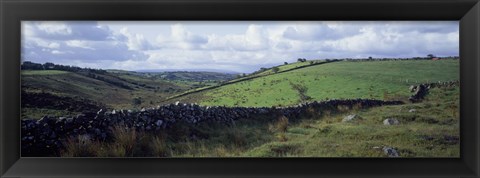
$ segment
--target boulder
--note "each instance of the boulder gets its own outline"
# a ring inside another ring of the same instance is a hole
[[[350,122],[355,121],[363,118],[361,118],[361,117],[355,114],[351,114],[353,115],[349,115],[343,118],[342,122]]]
[[[383,150],[385,154],[389,157],[399,157],[399,154],[396,149],[395,149],[391,147],[383,147]]]
[[[157,120],[155,124],[159,127],[163,124],[163,121],[161,120]]]
[[[417,86],[411,85],[409,88],[410,92],[414,92],[416,90]]]
[[[399,123],[399,121],[397,119],[393,118],[388,118],[384,120],[383,123],[385,125],[398,125]]]

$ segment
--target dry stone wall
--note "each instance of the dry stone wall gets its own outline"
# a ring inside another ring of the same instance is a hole
[[[255,116],[271,116],[283,115],[290,119],[297,119],[309,109],[314,108],[318,111],[322,111],[325,109],[335,110],[339,106],[346,106],[351,107],[355,106],[370,107],[386,105],[393,105],[402,104],[402,101],[386,101],[367,99],[352,99],[350,100],[332,100],[320,102],[312,102],[289,107],[230,107],[216,106],[212,107],[193,104],[179,103],[171,104],[148,109],[142,109],[141,111],[117,110],[108,111],[102,110],[92,114],[81,114],[75,117],[70,118],[62,117],[44,117],[39,120],[25,119],[21,121],[22,133],[21,143],[22,145],[22,156],[36,156],[55,155],[62,148],[66,138],[80,136],[91,140],[104,141],[112,141],[113,136],[111,132],[111,126],[120,126],[142,132],[154,132],[171,128],[176,124],[186,124],[190,126],[194,126],[203,122],[213,122],[228,125],[234,124],[238,120],[259,118]]]

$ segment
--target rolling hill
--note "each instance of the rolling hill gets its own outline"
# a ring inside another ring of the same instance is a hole
[[[273,115],[252,114],[250,119],[239,119],[229,125],[213,122],[203,122],[191,125],[184,125],[178,123],[167,130],[152,134],[146,134],[132,130],[115,130],[120,134],[115,142],[93,142],[89,145],[69,139],[63,156],[78,156],[88,150],[91,156],[127,156],[135,155],[169,157],[383,157],[391,156],[382,149],[390,148],[396,151],[400,157],[458,157],[460,153],[459,115],[460,89],[458,85],[430,88],[424,100],[414,103],[408,101],[408,97],[412,95],[408,88],[412,85],[459,80],[460,60],[447,59],[438,61],[426,60],[344,61],[328,62],[324,61],[300,62],[266,68],[254,73],[226,81],[230,77],[199,73],[172,73],[169,78],[167,73],[152,73],[111,70],[104,72],[49,70],[22,70],[22,118],[39,118],[45,115],[64,116],[79,114],[84,110],[95,110],[102,106],[111,109],[139,109],[163,104],[178,107],[199,108],[188,105],[169,105],[178,101],[185,103],[197,103],[204,106],[217,106],[254,107],[296,106],[300,103],[336,99],[352,99],[356,98],[403,101],[400,105],[386,105],[370,108],[361,106],[324,108],[309,108],[297,118]],[[352,115],[359,116],[356,120],[344,122],[343,119]],[[385,124],[387,119],[395,119],[398,123],[393,125]],[[42,103],[48,103],[49,107],[39,107]],[[176,116],[184,117],[183,113],[172,113]],[[222,116],[222,113],[216,113],[212,116]]]
[[[182,102],[190,102],[213,106],[217,105],[234,106],[249,106],[257,107],[284,106],[295,105],[302,102],[319,100],[338,99],[361,98],[379,99],[383,100],[404,99],[411,95],[408,90],[408,86],[423,83],[428,83],[440,81],[452,81],[459,80],[459,60],[442,60],[438,61],[424,60],[411,60],[395,61],[391,61],[373,61],[355,62],[343,61],[319,65],[315,65],[272,75],[268,75],[252,79],[225,85],[178,98],[172,99]]]
[[[209,86],[229,79],[235,75],[207,72],[198,72],[192,73],[180,72],[148,73],[117,70],[106,70],[80,69],[75,71],[67,70],[22,70],[22,95],[24,98],[23,103],[29,103],[23,107],[22,118],[40,118],[44,115],[67,116],[79,114],[72,106],[68,110],[62,109],[56,110],[50,107],[42,106],[41,102],[30,102],[25,99],[36,94],[45,94],[51,102],[56,99],[64,105],[83,102],[90,103],[96,103],[89,106],[98,105],[92,108],[122,109],[138,109],[157,105],[167,97],[195,88]],[[172,78],[164,78],[167,74]]]

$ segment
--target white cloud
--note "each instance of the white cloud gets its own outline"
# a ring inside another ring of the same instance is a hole
[[[52,50],[51,53],[54,54],[63,54],[66,52],[62,52],[57,50]]]
[[[129,23],[115,22],[116,23],[102,22],[100,26],[97,22],[22,22],[22,59],[40,62],[55,62],[59,63],[86,66],[96,66],[100,68],[113,68],[133,70],[148,69],[219,69],[232,70],[240,72],[250,72],[262,67],[267,67],[293,61],[300,57],[309,59],[328,58],[381,57],[407,57],[424,56],[430,53],[440,56],[458,55],[459,45],[459,37],[458,22],[362,22],[358,21],[352,22],[259,22],[222,22],[205,24],[185,22],[153,22],[148,26],[143,24],[142,28],[137,28],[133,22]],[[164,23],[169,25],[158,25]]]
[[[42,63],[47,62],[51,62],[71,65],[72,61],[77,61],[76,64],[86,64],[90,61],[110,61],[133,60],[146,59],[146,55],[140,50],[130,50],[128,44],[119,40],[113,38],[116,34],[107,27],[98,25],[93,22],[31,22],[29,21],[22,24],[22,60],[28,60]]]
[[[268,33],[264,30],[262,26],[258,25],[250,24],[244,34],[234,34],[221,36],[217,35],[210,35],[208,44],[205,45],[204,49],[217,50],[224,50],[245,51],[253,51],[264,50],[269,48],[269,44]]]
[[[66,45],[72,47],[78,48],[82,48],[86,49],[95,50],[95,49],[89,46],[88,41],[78,40],[67,40],[69,41],[65,41]]]
[[[208,39],[206,35],[198,34],[194,34],[194,33],[187,30],[183,25],[179,24],[175,24],[170,26],[170,34],[159,34],[156,39],[157,45],[155,45],[159,48],[168,48],[187,49],[191,50],[198,49],[202,48],[203,45],[207,43],[209,39]]]
[[[50,35],[68,35],[72,34],[72,29],[64,23],[60,22],[41,22],[37,24],[37,28],[42,31]]]
[[[146,40],[142,34],[133,34],[128,31],[128,28],[125,27],[120,30],[120,34],[125,36],[127,39],[127,45],[129,48],[129,50],[149,50],[153,48],[151,44]]]

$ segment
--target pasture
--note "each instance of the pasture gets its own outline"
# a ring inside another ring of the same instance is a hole
[[[459,60],[443,60],[439,61],[421,60],[409,60],[407,61],[381,61],[351,62],[343,61],[308,67],[240,82],[223,86],[210,90],[203,91],[195,102],[205,105],[213,106],[217,105],[224,106],[242,106],[253,107],[288,106],[307,101],[318,101],[332,99],[367,98],[372,99],[391,100],[408,98],[410,94],[407,88],[411,85],[441,81],[451,81],[459,79]],[[307,96],[302,99],[301,95]]]

